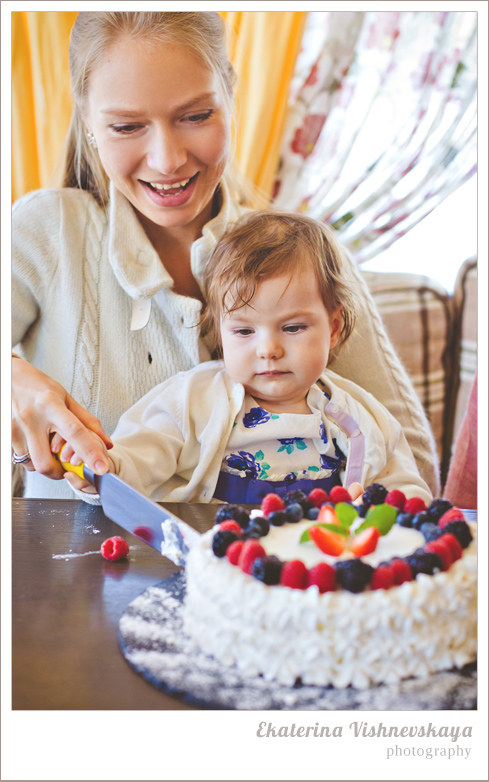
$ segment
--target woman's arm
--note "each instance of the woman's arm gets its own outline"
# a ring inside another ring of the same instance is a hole
[[[352,278],[353,289],[359,304],[358,318],[354,332],[347,342],[331,360],[328,368],[345,378],[351,380],[370,393],[383,404],[400,424],[416,461],[420,474],[429,487],[434,496],[438,496],[440,489],[439,464],[433,436],[428,421],[411,382],[388,337],[372,297],[362,276],[349,258],[344,261]]]

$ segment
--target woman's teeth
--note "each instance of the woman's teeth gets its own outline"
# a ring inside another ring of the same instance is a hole
[[[166,184],[154,183],[151,182],[149,183],[152,188],[158,191],[165,191],[179,189],[185,187],[190,180],[189,178],[180,182],[174,183],[170,185]]]

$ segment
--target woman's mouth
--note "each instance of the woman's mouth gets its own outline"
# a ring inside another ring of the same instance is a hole
[[[195,189],[199,171],[190,178],[183,178],[170,184],[153,181],[138,180],[153,203],[158,206],[173,207],[183,206],[191,197]]]
[[[183,179],[180,181],[169,184],[140,180],[143,184],[159,195],[166,197],[178,195],[187,189],[188,186],[194,181],[198,174],[198,173],[192,177]]]

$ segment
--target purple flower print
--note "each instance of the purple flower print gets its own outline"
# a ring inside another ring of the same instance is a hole
[[[244,472],[245,472],[246,477],[255,478],[260,474],[261,466],[256,461],[253,455],[244,451],[240,451],[237,453],[233,453],[225,458],[226,463],[230,468]]]
[[[267,411],[260,407],[255,407],[250,409],[250,411],[244,415],[243,420],[243,424],[245,428],[253,428],[260,424],[264,423],[270,420],[270,415]]]

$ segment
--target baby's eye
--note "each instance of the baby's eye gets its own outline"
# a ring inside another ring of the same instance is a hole
[[[241,336],[248,336],[253,333],[253,330],[249,328],[241,328],[240,329],[236,329],[232,332],[236,335]]]
[[[301,324],[291,324],[289,325],[284,327],[284,332],[293,334],[298,333],[306,329],[307,328],[305,325]]]

